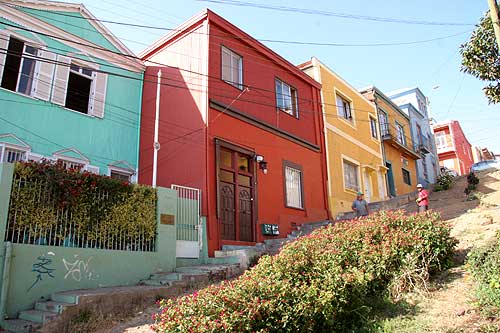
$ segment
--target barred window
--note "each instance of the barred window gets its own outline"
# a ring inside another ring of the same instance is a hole
[[[303,188],[302,171],[300,167],[293,167],[285,163],[285,179],[286,201],[286,206],[296,208],[304,208],[303,201]]]

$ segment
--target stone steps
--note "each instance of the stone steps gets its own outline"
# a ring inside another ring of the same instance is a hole
[[[242,273],[239,264],[211,264],[177,268],[175,272],[158,272],[151,274],[149,278],[141,281],[139,285],[133,286],[107,287],[92,289],[65,291],[52,294],[50,300],[36,302],[34,309],[21,311],[18,319],[5,320],[2,324],[2,328],[9,332],[20,333],[43,332],[68,332],[67,327],[72,320],[86,311],[94,312],[106,315],[128,311],[136,307],[141,309],[154,303],[159,297],[168,298],[176,297],[193,288],[206,286],[217,281],[230,279]]]
[[[215,251],[215,257],[235,256],[239,257],[239,263],[242,268],[247,268],[261,256],[265,254],[273,255],[277,254],[286,243],[293,241],[297,238],[308,234],[317,229],[325,226],[331,224],[331,222],[326,220],[327,221],[322,221],[302,224],[295,227],[297,229],[288,234],[286,238],[265,239],[263,243],[259,243],[254,246],[236,246],[232,245],[228,246],[224,245],[220,251]]]

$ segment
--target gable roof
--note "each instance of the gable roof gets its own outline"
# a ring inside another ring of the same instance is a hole
[[[405,115],[407,114],[386,95],[379,89],[377,87],[373,85],[365,88],[359,89],[359,91],[362,94],[366,93],[373,92],[373,94],[379,97],[385,101],[388,105],[392,107],[401,115],[405,118],[409,120],[410,120],[409,115]]]
[[[126,55],[135,56],[131,50],[129,49],[100,22],[83,4],[62,2],[43,0],[8,0],[7,3],[17,6],[28,8],[45,10],[46,11],[73,12],[80,13],[87,21],[90,24],[99,32],[117,49],[122,53]]]
[[[318,88],[322,85],[316,81],[280,55],[263,44],[256,39],[214,12],[206,8],[196,15],[192,17],[163,37],[159,39],[150,46],[141,51],[138,55],[142,60],[146,60],[161,50],[168,43],[191,31],[193,27],[201,25],[205,21],[218,25],[225,30],[236,39],[254,49],[277,64],[285,68],[298,77],[304,80]]]
[[[27,31],[32,31],[52,38],[75,49],[80,50],[117,66],[136,72],[144,72],[144,66],[141,61],[99,22],[83,5],[60,2],[33,0],[8,0],[8,2],[0,2],[0,17],[14,23],[18,26]],[[79,13],[80,17],[83,17],[87,23],[91,24],[101,36],[119,51],[101,46],[79,35],[67,31],[38,17],[34,14],[22,9],[37,9],[56,12],[66,11],[69,13]]]
[[[362,93],[355,88],[348,82],[342,78],[339,74],[332,70],[332,69],[322,62],[317,58],[313,56],[310,60],[304,63],[297,65],[298,69],[305,70],[316,65],[326,70],[326,71],[337,79],[350,89],[356,95],[372,105],[373,105]],[[320,83],[322,83],[321,80]]]

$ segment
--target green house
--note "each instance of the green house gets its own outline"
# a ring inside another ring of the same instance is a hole
[[[49,1],[23,1],[1,2],[0,7],[0,162],[9,162],[46,159],[62,162],[67,166],[135,182],[138,164],[140,116],[144,67],[131,51],[126,47],[82,5]]]

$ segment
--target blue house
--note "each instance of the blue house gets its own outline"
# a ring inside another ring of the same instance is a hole
[[[61,162],[68,166],[131,181],[135,180],[137,174],[140,118],[144,67],[131,51],[126,47],[82,5],[49,1],[23,1],[1,2],[0,7],[0,162],[9,162],[47,159]]]
[[[428,108],[428,99],[417,86],[414,88],[406,88],[391,92],[387,95],[410,117],[411,135],[414,146],[413,149],[421,155],[420,159],[416,161],[417,173],[418,182],[425,186],[435,183],[436,179],[439,174],[439,161],[432,129],[430,125],[430,118]]]

